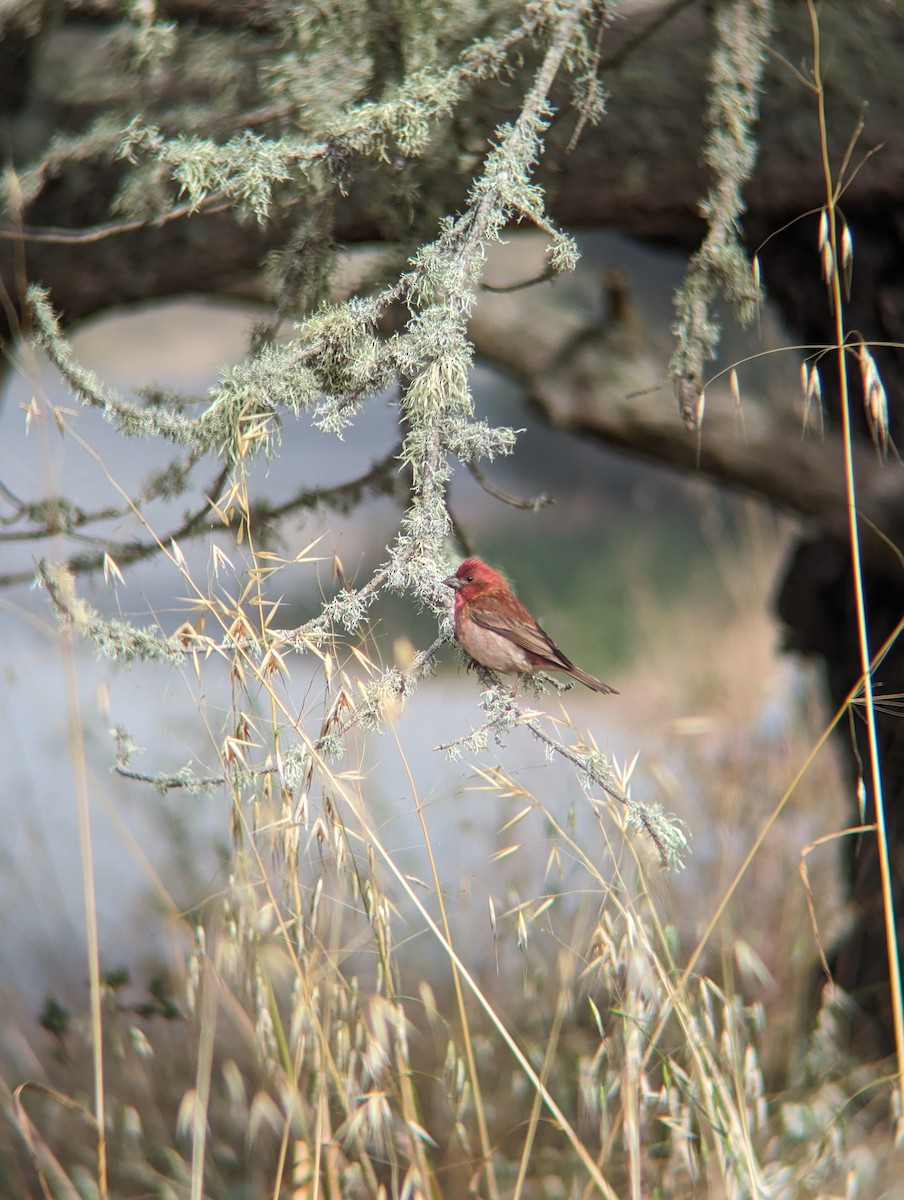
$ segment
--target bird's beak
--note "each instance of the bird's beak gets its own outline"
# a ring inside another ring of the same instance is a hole
[[[444,585],[449,587],[456,591],[462,586],[462,582],[456,575],[451,575],[442,581]]]

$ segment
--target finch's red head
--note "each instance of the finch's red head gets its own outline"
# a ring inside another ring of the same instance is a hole
[[[442,581],[456,592],[456,600],[467,599],[484,591],[500,586],[505,587],[505,581],[501,575],[478,558],[470,556],[461,563],[455,574]]]

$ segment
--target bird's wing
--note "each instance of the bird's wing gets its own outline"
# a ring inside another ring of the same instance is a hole
[[[513,597],[485,594],[480,597],[479,604],[470,605],[469,616],[475,623],[488,630],[506,638],[522,649],[549,661],[550,665],[571,669],[573,665],[519,601]]]

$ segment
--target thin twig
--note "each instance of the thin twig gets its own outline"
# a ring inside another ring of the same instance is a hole
[[[81,229],[71,229],[51,226],[43,227],[0,227],[0,239],[35,244],[62,245],[91,245],[111,237],[134,232],[147,228],[160,228],[175,220],[190,216],[214,215],[232,208],[231,202],[220,193],[213,193],[200,202],[183,203],[154,218],[138,218],[116,222],[110,222]]]
[[[455,752],[474,745],[475,740],[490,732],[496,736],[516,726],[524,726],[552,752],[566,759],[611,798],[625,806],[628,811],[628,824],[641,827],[655,847],[663,867],[678,865],[687,845],[687,839],[676,822],[666,816],[658,805],[645,805],[633,800],[616,780],[602,756],[593,752],[581,752],[550,736],[537,723],[534,713],[524,710],[493,672],[472,661],[471,665],[486,689],[482,701],[485,710],[492,710],[493,714],[481,727],[449,743],[439,745],[434,749],[446,752]],[[630,767],[624,776],[627,780],[631,772]],[[606,770],[600,770],[600,763],[604,764]]]
[[[550,264],[540,273],[528,279],[509,285],[495,285],[484,282],[480,285],[481,290],[493,294],[508,294],[533,287],[557,277],[560,273]]]
[[[600,62],[602,69],[609,70],[621,66],[634,52],[685,9],[696,5],[699,0],[672,0],[672,3],[659,10],[652,19],[629,37],[608,57],[601,57]]]
[[[498,488],[489,482],[475,462],[470,462],[468,466],[471,473],[480,486],[491,496],[512,507],[524,510],[537,511],[542,508],[556,503],[556,497],[544,492],[526,499],[516,497]]]
[[[170,775],[163,773],[152,775],[132,770],[117,762],[113,768],[114,772],[124,778],[149,784],[157,790],[172,790],[190,787],[193,791],[221,786],[227,781],[224,776],[211,776],[187,779],[178,775]],[[255,776],[275,773],[277,767],[266,767],[249,772]]]
[[[501,702],[502,711],[488,720],[476,730],[453,741],[435,746],[436,750],[446,752],[454,751],[473,743],[473,739],[487,733],[498,734],[516,725],[526,727],[540,741],[556,753],[565,758],[583,772],[612,798],[626,805],[634,804],[623,791],[608,780],[593,766],[589,755],[580,753],[545,733],[536,722],[533,713],[527,711],[518,704],[513,693],[504,698],[506,689],[492,673],[478,664],[473,665],[483,684],[494,693],[491,700]]]

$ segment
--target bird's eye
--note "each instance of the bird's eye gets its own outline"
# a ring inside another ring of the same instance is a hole
[[[465,576],[465,582],[468,583],[472,583],[473,581],[473,574],[469,574]]]

